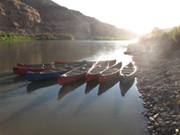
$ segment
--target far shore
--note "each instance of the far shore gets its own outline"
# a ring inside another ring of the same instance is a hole
[[[143,105],[147,110],[141,113],[145,116],[149,118],[147,129],[151,134],[156,135],[162,135],[166,134],[169,135],[173,134],[180,135],[180,50],[178,49],[168,56],[168,57],[154,51],[148,50],[142,46],[138,44],[133,44],[129,45],[126,54],[133,56],[133,60],[137,68],[137,85],[138,89],[141,94],[140,98],[144,99],[143,100]]]

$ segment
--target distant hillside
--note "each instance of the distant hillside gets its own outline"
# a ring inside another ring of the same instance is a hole
[[[29,34],[39,34],[47,32],[50,33],[55,33],[59,34],[60,33],[69,34],[75,37],[75,39],[89,39],[94,36],[107,37],[125,37],[125,38],[134,36],[136,35],[130,32],[130,31],[119,29],[112,25],[105,23],[101,22],[93,17],[89,17],[84,15],[78,11],[70,10],[55,3],[50,0],[1,0],[0,3],[0,30],[8,32],[15,32]]]

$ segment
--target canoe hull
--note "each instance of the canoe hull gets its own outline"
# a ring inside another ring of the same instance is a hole
[[[63,77],[65,76],[58,76],[58,78],[57,79],[59,84],[61,85],[65,85],[79,80],[85,78],[86,71],[85,73],[73,76]]]
[[[30,81],[34,82],[35,81],[45,80],[55,78],[59,75],[65,74],[65,73],[69,71],[68,69],[68,71],[64,71],[51,73],[44,73],[40,74],[42,73],[37,73],[29,72],[25,74],[27,80]]]
[[[99,78],[98,79],[100,84],[104,83],[111,80],[119,77],[120,75],[119,76],[119,71],[116,72],[116,73],[106,76],[99,76]]]
[[[106,70],[102,72],[102,73],[99,77],[98,79],[100,84],[104,83],[113,79],[119,78],[120,76],[120,71],[122,64],[122,62],[120,62],[110,67]]]
[[[129,76],[125,76],[121,75],[120,78],[121,83],[125,84],[129,82],[135,78],[135,74],[133,74]]]
[[[34,68],[25,68],[13,67],[13,72],[16,74],[21,75],[25,75],[28,71],[33,72],[41,72],[49,69]]]
[[[96,79],[98,79],[99,75],[100,74],[86,74],[85,79],[86,82],[88,82],[92,81]]]

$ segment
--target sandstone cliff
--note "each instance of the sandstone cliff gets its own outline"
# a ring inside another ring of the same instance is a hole
[[[41,23],[41,18],[39,12],[35,9],[23,3],[16,0],[1,0],[0,3],[0,30],[10,32],[19,33],[33,33],[38,34],[42,32],[42,29],[40,25]]]
[[[69,34],[75,37],[75,39],[88,39],[94,36],[111,37],[126,37],[130,35],[132,35],[132,33],[126,30],[123,30],[119,29],[112,25],[105,23],[101,22],[95,18],[86,16],[79,12],[78,11],[70,10],[55,3],[50,0],[1,0],[0,3],[0,30],[10,32],[19,32],[29,34],[40,34],[46,32],[51,33],[55,33],[59,34],[60,33]]]
[[[29,5],[38,10],[45,25],[50,29],[52,33],[64,33],[73,35],[76,39],[86,39],[91,37],[91,33],[90,29],[89,24],[73,14],[70,10],[55,3],[49,0],[19,0]]]

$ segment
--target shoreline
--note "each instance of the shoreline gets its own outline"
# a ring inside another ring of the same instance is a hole
[[[143,101],[143,105],[147,110],[141,113],[149,119],[147,123],[147,129],[151,134],[156,135],[162,135],[166,134],[169,135],[173,134],[178,135],[180,134],[180,82],[180,64],[179,60],[180,54],[180,50],[177,50],[167,57],[153,50],[148,50],[143,46],[136,44],[128,45],[127,50],[125,54],[131,55],[134,62],[137,67],[137,71],[136,75],[137,79],[137,88],[141,95],[140,97]]]

